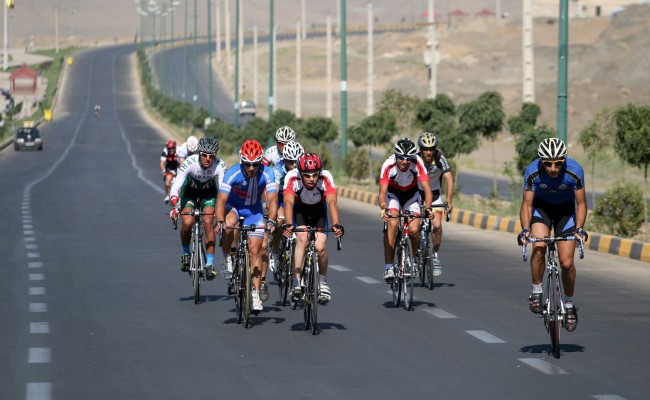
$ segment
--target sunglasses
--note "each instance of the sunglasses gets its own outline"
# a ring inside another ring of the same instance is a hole
[[[396,155],[396,158],[401,161],[405,161],[403,160],[409,161],[413,161],[414,157],[410,157],[398,155]]]
[[[201,157],[207,158],[208,159],[212,159],[216,157],[216,154],[212,154],[201,152],[200,153]]]
[[[286,165],[290,165],[295,166],[297,163],[297,161],[293,160],[287,160],[285,159],[284,161]]]
[[[259,162],[243,162],[242,165],[246,168],[256,168],[260,166],[262,164]]]
[[[555,166],[556,167],[560,167],[564,164],[564,160],[558,160],[558,161],[551,162],[553,161],[543,161],[542,164],[547,167]]]
[[[301,173],[302,177],[305,178],[313,178],[318,176],[319,174],[319,172],[317,170],[316,172],[308,173]]]

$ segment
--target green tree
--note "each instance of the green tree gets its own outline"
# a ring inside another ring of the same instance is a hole
[[[409,132],[413,130],[412,122],[414,113],[419,101],[417,97],[408,95],[397,89],[389,89],[384,92],[378,108],[380,112],[389,112],[393,114],[395,118],[395,122],[397,127],[397,131],[402,132]]]
[[[516,137],[515,148],[518,154],[515,161],[516,167],[522,175],[527,166],[538,157],[537,153],[538,147],[540,142],[547,138],[556,137],[556,133],[554,129],[546,125],[542,125],[542,126],[529,129],[522,134]]]
[[[296,140],[300,141],[300,137],[302,133],[297,130],[297,125],[299,125],[299,121],[293,113],[289,111],[280,109],[273,112],[268,121],[267,130],[268,140],[265,140],[265,142],[261,142],[263,146],[272,143],[275,139],[275,133],[280,127],[287,126],[291,127],[295,131],[297,136]]]
[[[615,129],[613,122],[613,114],[611,110],[606,108],[599,112],[580,133],[579,138],[579,142],[586,152],[591,165],[591,185],[595,188],[596,177],[595,173],[596,165],[596,160],[606,154],[613,145],[613,133]],[[596,204],[595,195],[595,191],[592,191],[592,204]]]
[[[370,116],[365,118],[357,125],[351,126],[348,130],[348,136],[356,146],[368,146],[368,158],[369,166],[368,170],[372,171],[370,152],[372,145],[379,145],[389,143],[392,137],[397,130],[396,122],[394,114],[385,110],[382,110]]]
[[[614,118],[616,129],[616,135],[615,150],[619,157],[629,164],[635,167],[643,168],[644,172],[644,195],[647,196],[648,174],[648,166],[650,163],[650,106],[646,105],[641,105],[629,104],[618,109],[614,112]],[[644,220],[647,220],[648,215],[646,202],[644,200]]]
[[[300,137],[298,141],[303,145],[303,138],[308,139],[312,144],[321,143],[327,143],[335,140],[338,136],[338,127],[332,119],[320,116],[312,117],[305,120],[297,127],[300,131]]]
[[[265,146],[268,139],[267,128],[267,124],[265,120],[259,117],[253,117],[244,125],[240,128],[242,137],[247,139],[256,140],[263,146]]]
[[[470,133],[479,134],[484,138],[491,142],[492,149],[493,171],[493,194],[497,194],[496,179],[496,158],[494,144],[497,135],[502,129],[505,117],[503,106],[503,98],[501,94],[493,91],[489,91],[482,94],[475,100],[466,104],[459,109],[459,122],[462,131]]]

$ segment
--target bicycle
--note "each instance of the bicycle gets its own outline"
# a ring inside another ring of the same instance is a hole
[[[402,297],[404,298],[404,308],[408,311],[412,310],[412,304],[415,282],[418,275],[418,267],[413,259],[412,246],[409,236],[409,224],[411,219],[416,218],[427,218],[421,215],[418,215],[410,211],[405,211],[396,215],[386,215],[390,218],[399,218],[402,228],[397,230],[395,250],[393,259],[394,279],[391,285],[391,289],[395,308],[399,308]],[[384,222],[383,232],[387,232],[387,223]]]
[[[427,287],[431,290],[433,290],[435,277],[434,278],[433,254],[434,248],[431,233],[431,219],[427,218],[422,218],[420,228],[420,246],[417,253],[418,271],[421,287]],[[433,209],[439,208],[443,208],[446,215],[446,222],[449,222],[451,216],[448,210],[448,204],[446,201],[442,207],[433,206]]]
[[[214,213],[207,213],[199,209],[193,209],[189,212],[181,212],[180,215],[190,215],[194,217],[194,221],[192,229],[190,245],[190,265],[189,274],[192,279],[194,291],[194,303],[197,304],[200,302],[200,290],[201,278],[206,281],[207,273],[206,266],[205,245],[203,239],[203,224],[200,218],[205,215],[214,215]],[[172,221],[174,230],[177,230],[177,221],[176,219]]]
[[[239,237],[234,258],[234,262],[233,271],[229,286],[228,294],[234,294],[235,299],[237,324],[241,324],[244,320],[244,327],[249,329],[252,303],[252,288],[250,264],[250,256],[248,240],[248,232],[256,231],[257,227],[252,224],[249,226],[243,226],[244,217],[239,216],[239,226],[224,226],[220,234],[220,241],[219,246],[221,247],[225,229],[233,229],[239,231]],[[253,311],[254,315],[258,315],[260,311]]]
[[[528,256],[526,247],[527,243],[543,242],[547,244],[546,264],[544,274],[546,283],[543,288],[542,307],[542,316],[546,329],[550,336],[551,342],[551,351],[555,358],[560,358],[560,333],[565,321],[566,311],[562,297],[563,289],[558,269],[558,260],[556,244],[557,241],[567,241],[578,240],[579,254],[580,259],[584,259],[584,250],[583,241],[576,238],[572,233],[555,237],[549,236],[541,238],[537,237],[531,237],[527,238],[525,243],[522,247],[522,254],[524,262],[528,260]]]
[[[312,335],[318,334],[317,319],[317,309],[320,293],[319,271],[318,254],[316,250],[316,232],[334,232],[334,229],[330,228],[304,227],[302,228],[294,228],[294,232],[308,232],[308,245],[304,258],[302,275],[300,284],[301,284],[303,294],[302,298],[303,302],[304,328],[305,331],[311,329]],[[341,238],[337,236],[337,250],[341,251]],[[297,302],[292,302],[292,309],[296,308]]]
[[[287,301],[288,295],[291,289],[291,282],[293,270],[293,256],[296,239],[295,234],[290,239],[282,236],[280,246],[280,260],[277,271],[275,273],[280,293],[280,302],[282,306],[285,306]]]

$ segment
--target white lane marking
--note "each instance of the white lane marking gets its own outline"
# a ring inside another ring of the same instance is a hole
[[[46,288],[44,287],[30,287],[29,290],[29,294],[32,295],[45,295],[46,293]]]
[[[28,264],[28,268],[41,268],[43,267],[43,263],[42,262],[38,262],[34,261],[35,262],[29,262]]]
[[[466,332],[471,335],[480,340],[486,343],[504,343],[506,342],[489,333],[485,331],[479,330],[467,330]]]
[[[40,258],[40,254],[38,253],[27,253],[27,257],[30,258]]]
[[[36,240],[35,237],[31,236],[29,237],[25,237],[24,240],[26,242],[34,242]]]
[[[46,303],[31,303],[30,302],[29,307],[30,312],[46,312],[48,311]]]
[[[50,348],[44,347],[38,347],[34,348],[29,348],[28,363],[32,364],[35,363],[49,363],[51,360],[51,353]]]
[[[33,334],[48,334],[50,333],[50,329],[49,324],[48,322],[31,322],[30,325],[30,333]]]
[[[328,269],[332,269],[334,270],[343,272],[350,271],[350,269],[346,267],[339,265],[330,265],[329,264]]]
[[[438,318],[445,319],[455,319],[458,318],[454,315],[441,309],[437,308],[425,308],[424,311]]]
[[[555,365],[537,358],[520,358],[519,361],[546,374],[552,375],[556,375],[570,374],[567,371]]]
[[[32,218],[28,216],[24,216],[23,219],[23,224],[31,224],[33,222]]]
[[[380,281],[370,277],[356,277],[356,279],[358,279],[365,283],[372,284],[382,283]]]
[[[592,397],[598,400],[626,400],[626,399],[620,396],[616,395],[593,395]]]
[[[27,250],[37,250],[38,246],[35,244],[27,244],[25,245]]]
[[[41,281],[45,279],[44,276],[44,274],[40,273],[30,273],[29,276],[29,280],[32,281]]]
[[[31,224],[24,224],[23,227],[24,230],[29,230],[33,229],[33,225]]]
[[[33,235],[34,235],[34,231],[32,230],[24,230],[24,236]]]
[[[30,214],[30,211],[28,210],[23,209],[21,212],[23,213],[21,214],[26,214],[26,215]]]
[[[26,400],[49,400],[52,398],[51,395],[52,390],[51,387],[51,383],[47,382],[34,382],[32,383],[27,383],[26,390]]]

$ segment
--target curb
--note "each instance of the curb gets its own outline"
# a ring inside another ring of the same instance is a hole
[[[592,250],[650,263],[650,243],[646,243],[628,239],[597,233],[591,233],[586,248]],[[519,221],[513,218],[499,217],[482,213],[465,210],[454,209],[449,221],[470,226],[480,229],[514,233],[518,233],[521,229]],[[353,200],[375,205],[377,204],[378,194],[343,187],[339,187],[338,192],[339,196]]]

